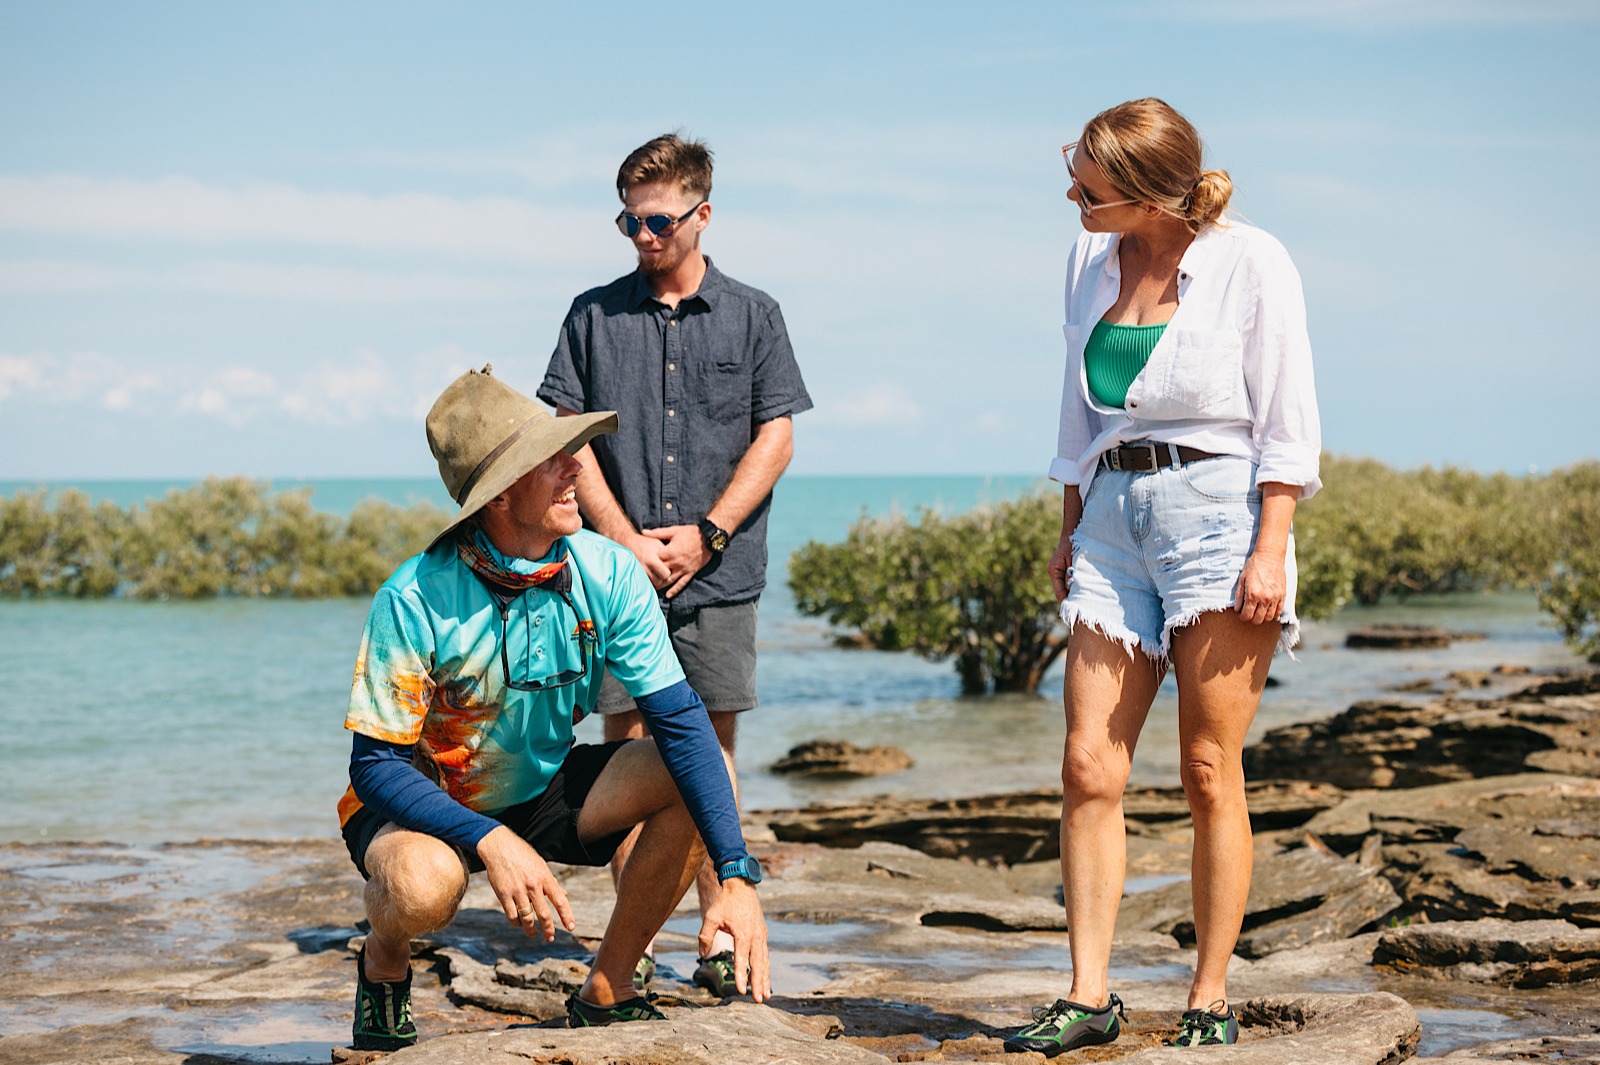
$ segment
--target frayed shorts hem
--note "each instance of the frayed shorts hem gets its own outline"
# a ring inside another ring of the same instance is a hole
[[[1236,606],[1231,600],[1218,605],[1192,608],[1165,622],[1159,644],[1155,646],[1125,625],[1094,617],[1080,606],[1071,603],[1070,599],[1062,601],[1059,607],[1060,620],[1071,630],[1081,623],[1094,630],[1107,639],[1121,645],[1131,654],[1137,651],[1165,669],[1170,663],[1171,638],[1173,632],[1196,621],[1202,614],[1232,610]],[[1273,655],[1287,654],[1291,660],[1298,660],[1293,651],[1300,641],[1300,623],[1292,613],[1287,612],[1279,617],[1280,633]]]

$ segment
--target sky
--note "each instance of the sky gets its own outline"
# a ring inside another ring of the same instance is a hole
[[[0,0],[0,479],[431,477],[421,417],[450,379],[482,364],[527,394],[536,390],[571,299],[632,269],[632,250],[614,228],[616,166],[639,143],[674,128],[707,140],[717,156],[712,219],[702,245],[722,270],[779,300],[816,409],[797,418],[794,474],[1043,474],[1053,456],[1064,352],[1060,332],[1065,257],[1079,229],[1059,151],[1098,110],[1132,97],[1159,95],[1188,115],[1205,139],[1207,164],[1231,172],[1237,211],[1284,242],[1304,279],[1326,449],[1396,464],[1541,471],[1600,456],[1600,359],[1584,321],[1600,231],[1600,4],[1592,0],[1198,0],[736,4],[368,3]]]

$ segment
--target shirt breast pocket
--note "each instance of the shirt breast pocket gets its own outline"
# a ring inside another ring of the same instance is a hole
[[[1154,349],[1145,368],[1128,392],[1126,410],[1141,419],[1166,420],[1202,419],[1217,420],[1250,420],[1250,411],[1243,373],[1243,349],[1241,336],[1232,330],[1168,330]]]
[[[733,345],[713,345],[693,360],[698,405],[714,420],[730,422],[749,417],[752,403],[749,353]]]

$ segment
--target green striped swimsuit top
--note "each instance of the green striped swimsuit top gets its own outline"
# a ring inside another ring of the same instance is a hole
[[[1166,323],[1150,325],[1119,325],[1100,320],[1093,329],[1085,347],[1083,356],[1088,386],[1095,399],[1105,406],[1121,408],[1125,406],[1128,388],[1144,366],[1166,327]]]

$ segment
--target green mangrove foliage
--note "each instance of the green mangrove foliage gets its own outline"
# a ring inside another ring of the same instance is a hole
[[[832,624],[856,630],[871,647],[889,650],[910,650],[935,660],[953,659],[965,692],[1034,690],[1046,669],[1065,648],[1064,634],[1057,629],[1052,590],[1044,571],[1060,532],[1060,502],[1034,496],[948,518],[925,508],[914,525],[901,517],[856,522],[842,544],[807,543],[790,558],[789,583],[801,613],[826,616]]]
[[[1300,616],[1323,619],[1347,603],[1373,604],[1392,596],[1531,587],[1575,648],[1592,656],[1600,652],[1600,466],[1590,462],[1541,476],[1482,475],[1455,469],[1398,471],[1373,460],[1324,457],[1322,491],[1296,511]],[[871,648],[913,651],[934,660],[953,659],[964,691],[1031,691],[1065,645],[1045,567],[1060,536],[1060,495],[1047,492],[951,518],[923,509],[914,522],[900,517],[858,520],[841,544],[807,543],[790,560],[789,581],[800,611],[854,632]]]
[[[347,519],[312,510],[309,489],[272,493],[267,483],[241,478],[211,479],[125,510],[105,501],[93,506],[83,493],[69,489],[50,507],[42,490],[0,499],[0,597],[75,597],[196,598],[222,596],[338,597],[371,595],[399,562],[422,549],[448,518],[447,512],[425,503],[402,509],[373,499],[358,505]]]
[[[1552,543],[1555,560],[1546,578],[1537,586],[1541,607],[1550,614],[1563,632],[1569,644],[1595,662],[1600,662],[1600,463],[1590,463],[1564,471],[1555,493],[1559,498],[1540,514],[1546,520],[1541,529]]]

